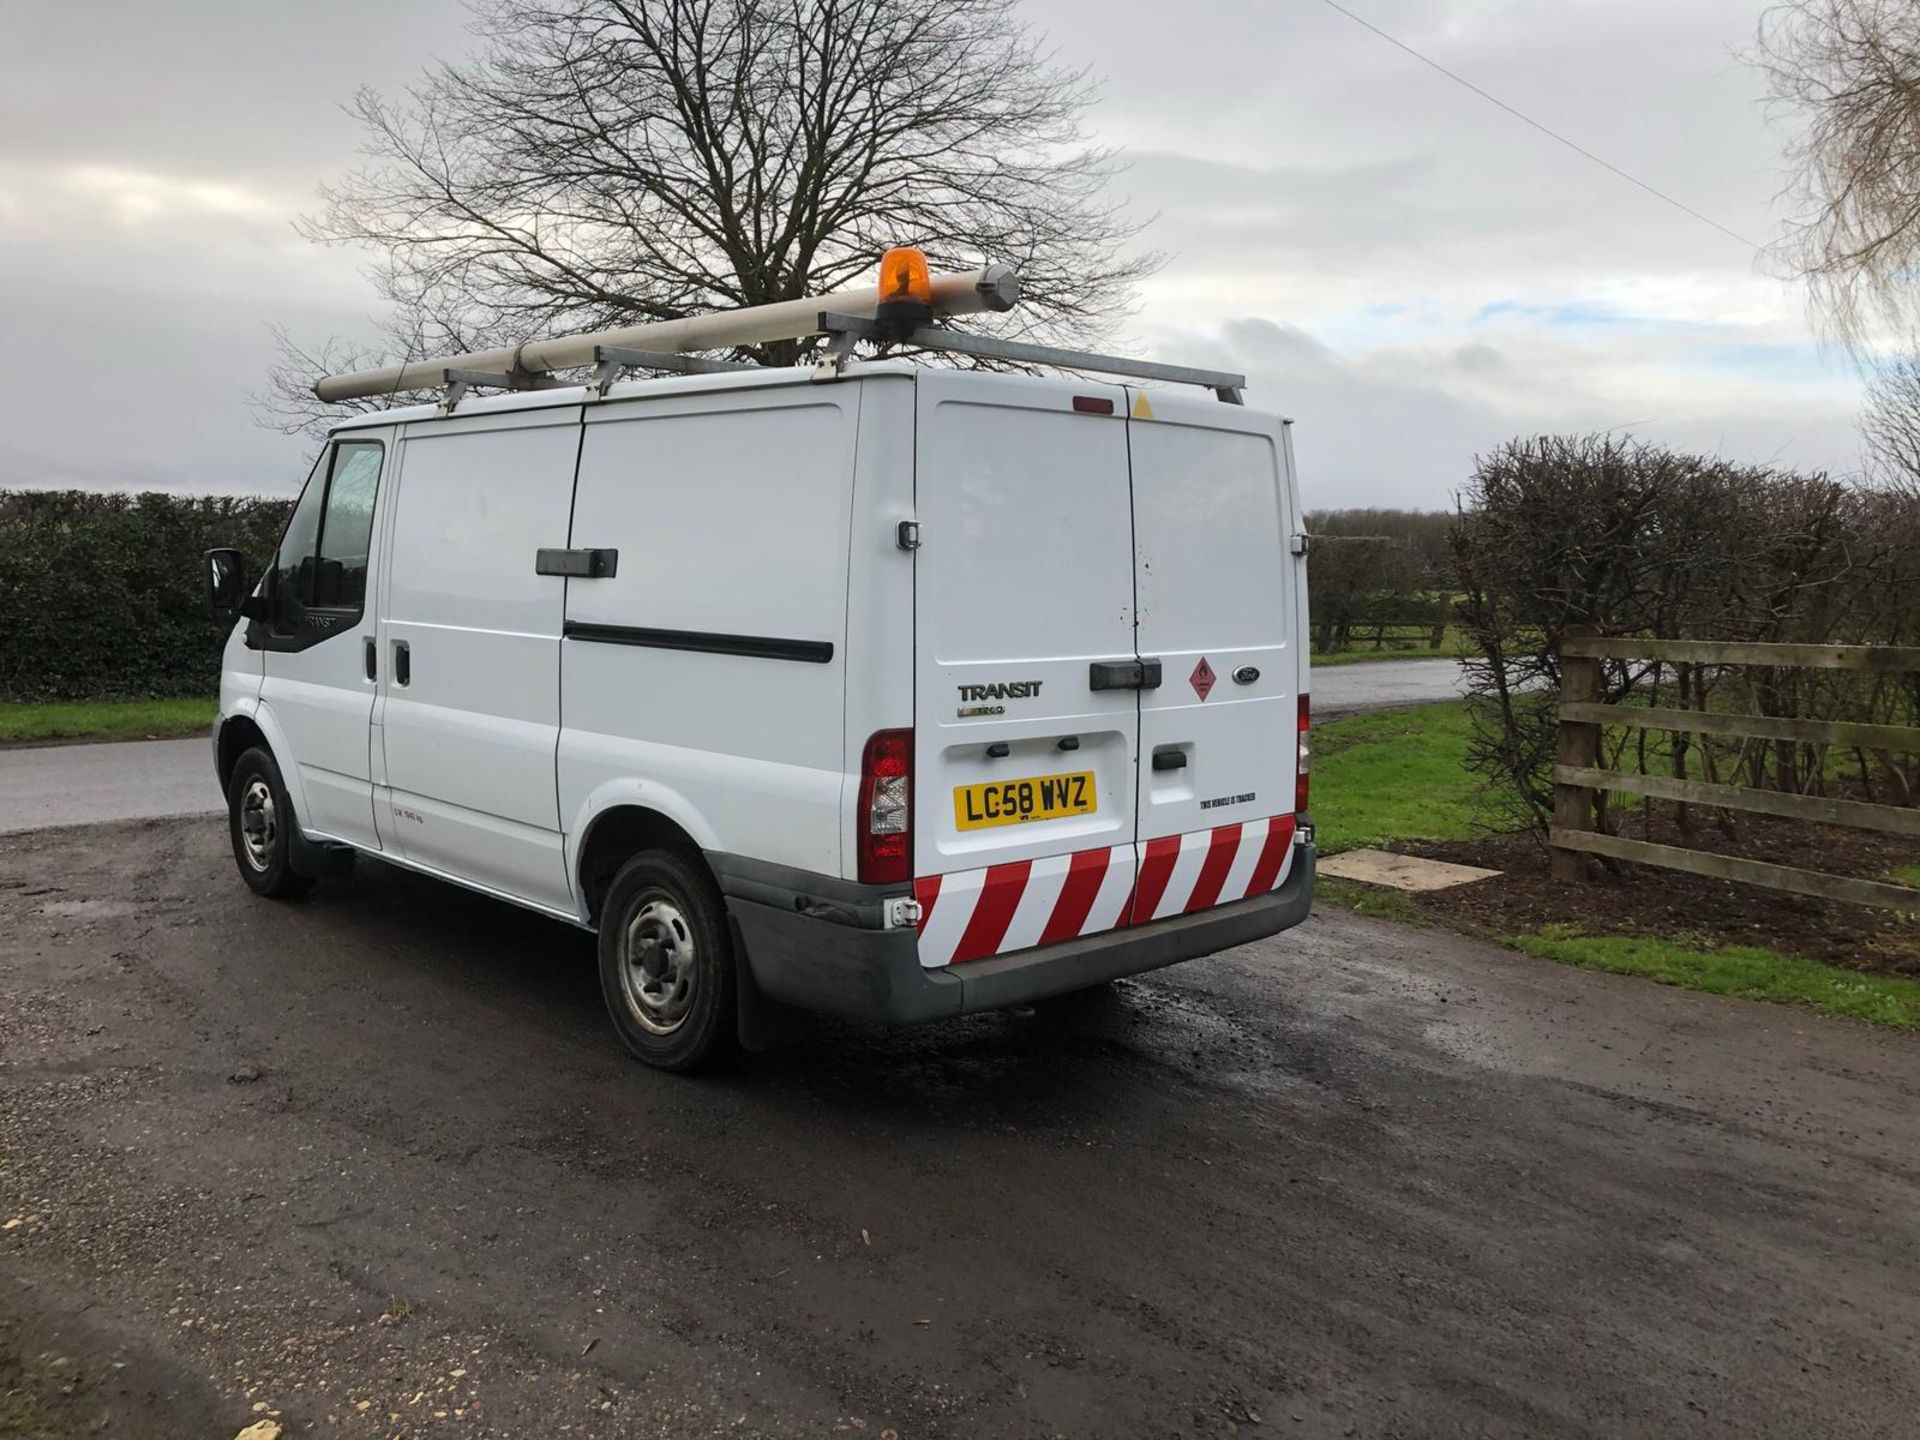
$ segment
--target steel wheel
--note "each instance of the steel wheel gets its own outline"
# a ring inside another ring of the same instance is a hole
[[[256,893],[269,898],[290,899],[306,893],[313,881],[293,868],[291,851],[299,833],[297,818],[272,755],[264,746],[255,746],[239,756],[227,781],[229,843],[243,882]]]
[[[255,872],[264,874],[272,864],[279,835],[277,808],[272,790],[264,776],[255,775],[248,783],[241,797],[240,824],[244,846],[244,859]]]
[[[671,1035],[682,1026],[697,997],[698,955],[693,930],[672,897],[657,890],[643,895],[619,941],[621,992],[633,1019],[651,1034]]]
[[[731,1052],[737,1035],[736,963],[724,903],[698,852],[653,848],[634,855],[614,875],[600,904],[597,950],[602,993],[616,1032],[627,1049],[651,1066],[670,1071],[689,1071]]]

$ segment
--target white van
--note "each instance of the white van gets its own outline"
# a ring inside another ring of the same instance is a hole
[[[976,373],[883,360],[818,371],[758,369],[550,389],[362,414],[336,425],[255,592],[228,551],[209,557],[215,609],[242,617],[226,645],[214,747],[240,876],[261,895],[292,897],[364,852],[597,931],[604,996],[622,1040],[645,1061],[681,1070],[763,1030],[769,1004],[908,1023],[1029,1002],[1235,946],[1300,922],[1310,909],[1314,854],[1306,812],[1307,642],[1302,521],[1285,423],[1210,395],[1075,379]]]

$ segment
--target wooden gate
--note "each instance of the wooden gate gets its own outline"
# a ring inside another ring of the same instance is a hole
[[[1596,792],[1617,792],[1920,838],[1920,809],[1604,769],[1599,766],[1601,728],[1606,725],[1920,754],[1920,728],[1601,703],[1602,661],[1610,659],[1886,673],[1920,673],[1920,648],[1664,640],[1571,635],[1562,641],[1553,824],[1550,831],[1555,879],[1580,879],[1582,855],[1598,855],[1847,903],[1920,910],[1920,889],[1600,833],[1593,828]]]

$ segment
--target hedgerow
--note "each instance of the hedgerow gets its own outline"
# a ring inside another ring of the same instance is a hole
[[[216,691],[225,632],[207,617],[202,577],[204,551],[227,544],[241,549],[256,574],[274,550],[291,502],[280,499],[107,494],[76,491],[0,491],[0,700],[44,700],[205,695]]]

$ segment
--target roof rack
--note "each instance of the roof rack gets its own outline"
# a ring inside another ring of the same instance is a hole
[[[859,339],[1015,363],[1111,374],[1203,386],[1230,403],[1241,404],[1244,376],[966,334],[934,323],[957,315],[1010,310],[1020,299],[1019,276],[1004,264],[933,278],[918,251],[890,250],[882,266],[896,287],[884,295],[879,287],[639,325],[325,377],[312,386],[316,397],[327,402],[384,397],[411,390],[442,389],[441,414],[450,414],[471,387],[490,386],[510,390],[546,389],[565,384],[553,372],[592,368],[591,384],[603,397],[622,370],[638,368],[692,375],[760,368],[691,353],[824,335],[830,337],[828,353],[814,368],[815,380],[837,380]],[[894,265],[903,256],[917,266],[910,294]]]
[[[1209,388],[1225,403],[1244,404],[1245,375],[1140,360],[970,334],[927,324],[915,328],[900,338],[873,320],[824,312],[819,317],[819,332],[835,337],[828,354],[815,365],[815,379],[835,378],[851,355],[854,342],[861,339],[885,342],[891,340],[913,349],[1186,384]]]

